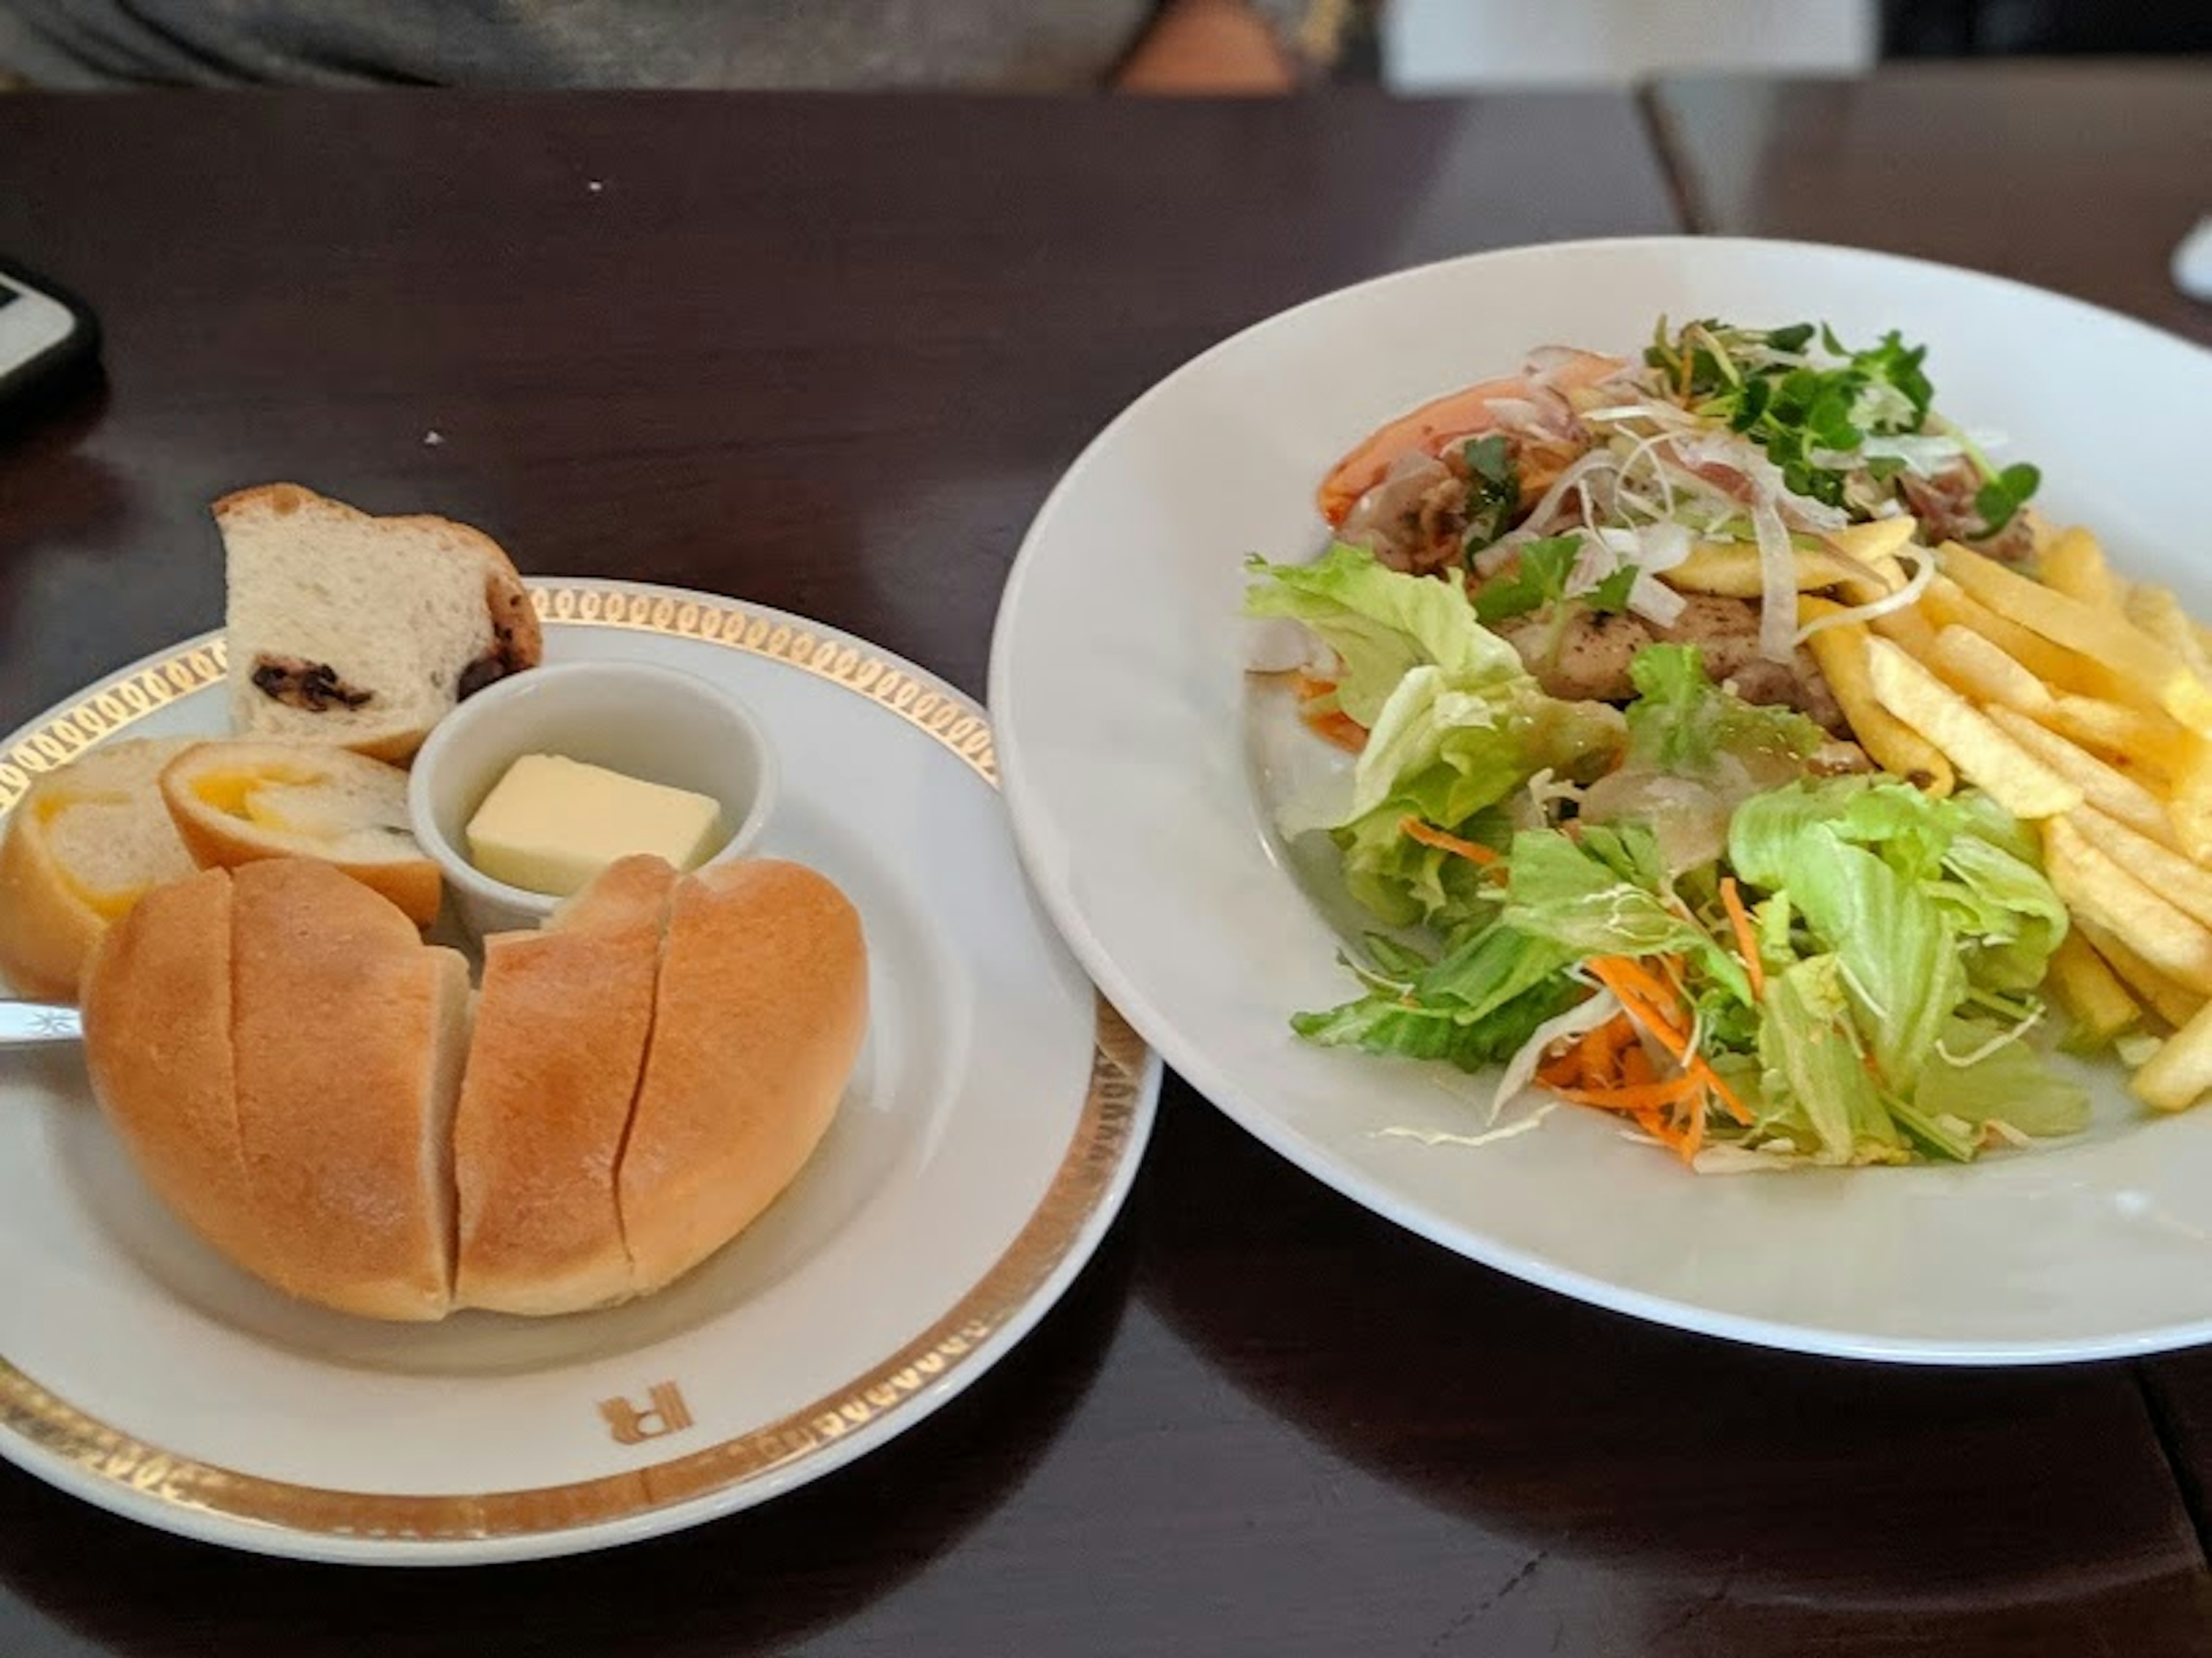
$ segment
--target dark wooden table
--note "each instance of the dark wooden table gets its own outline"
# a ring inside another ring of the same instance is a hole
[[[0,100],[0,248],[82,289],[109,325],[109,386],[0,442],[0,726],[111,665],[219,619],[220,557],[204,503],[228,487],[289,475],[375,509],[438,509],[486,525],[534,571],[613,573],[738,593],[856,629],[979,690],[995,592],[1028,515],[1094,428],[1168,367],[1242,324],[1326,288],[1419,259],[1529,239],[1675,228],[1674,201],[1632,100],[1610,94],[1400,105],[1364,97],[1276,106],[400,96]],[[1897,1371],[1749,1351],[1614,1318],[1524,1287],[1409,1238],[1295,1173],[1170,1079],[1154,1145],[1124,1218],[1069,1297],[1000,1368],[884,1452],[759,1511],[635,1549],[535,1567],[375,1574],[237,1557],[135,1528],[0,1468],[0,1654],[973,1653],[2169,1653],[2212,1647],[2204,1556],[2172,1459],[2203,1438],[2161,1366],[1990,1375]]]
[[[2168,63],[2054,62],[2038,65],[1901,66],[1862,80],[1781,81],[1699,79],[1664,82],[1646,95],[1690,224],[1697,230],[1854,243],[1994,271],[2096,301],[2212,344],[2212,307],[2182,295],[2167,276],[2170,250],[2212,206],[2212,66],[2186,59]]]

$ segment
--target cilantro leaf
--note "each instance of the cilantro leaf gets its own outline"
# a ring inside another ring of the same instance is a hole
[[[1621,564],[1585,592],[1577,597],[1593,611],[1601,614],[1617,614],[1627,609],[1630,593],[1638,573],[1635,565]]]
[[[1474,594],[1477,617],[1485,626],[1530,613],[1566,597],[1566,586],[1582,538],[1577,533],[1533,540],[1519,549],[1516,568],[1489,579]]]
[[[1582,537],[1577,531],[1531,542],[1519,550],[1516,568],[1491,578],[1474,593],[1478,620],[1487,625],[1531,613],[1545,607],[1571,600],[1601,615],[1625,611],[1637,573],[1634,565],[1620,565],[1582,592],[1568,592]]]
[[[2024,463],[2008,466],[1986,480],[1976,494],[1974,507],[1984,523],[1984,535],[1993,535],[2001,531],[2040,486],[2039,469]]]
[[[1509,526],[1520,502],[1520,484],[1511,446],[1504,435],[1494,434],[1464,443],[1461,453],[1470,474],[1467,503],[1468,524],[1462,544],[1463,559],[1494,543]]]

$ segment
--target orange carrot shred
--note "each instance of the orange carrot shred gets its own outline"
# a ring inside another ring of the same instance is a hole
[[[1619,956],[1590,957],[1585,966],[1633,1012],[1632,1004],[1638,1004],[1665,1024],[1668,1032],[1678,1038],[1687,1034],[1688,1021],[1677,1016],[1681,1012],[1679,993],[1632,957]],[[1669,1044],[1670,1051],[1679,1051],[1678,1044]]]
[[[1738,884],[1733,876],[1723,877],[1719,886],[1722,901],[1729,919],[1739,953],[1742,957],[1754,1000],[1763,997],[1765,983],[1764,966],[1752,920],[1741,898]]]
[[[1445,851],[1486,866],[1498,864],[1500,855],[1492,848],[1433,828],[1418,818],[1408,816],[1401,820],[1399,826],[1401,833],[1422,844]]]

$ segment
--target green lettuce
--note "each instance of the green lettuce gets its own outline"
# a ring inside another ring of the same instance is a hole
[[[1769,1109],[1783,1100],[1794,1106],[1812,1134],[1814,1161],[1835,1164],[1905,1161],[1907,1150],[1883,1100],[1880,1085],[1867,1066],[1841,964],[1833,955],[1802,960],[1767,980],[1759,1043],[1762,1096]]]
[[[1317,1044],[1448,1062],[1471,1072],[1505,1061],[1542,1025],[1587,993],[1565,972],[1573,953],[1494,923],[1472,933],[1458,948],[1433,961],[1387,936],[1368,939],[1368,963],[1346,962],[1370,986],[1367,994],[1332,1009],[1294,1015],[1291,1026],[1301,1036]]]
[[[1789,708],[1753,704],[1716,685],[1705,670],[1701,650],[1692,645],[1653,644],[1637,652],[1629,668],[1638,697],[1626,710],[1627,765],[1670,774],[1695,776],[1708,771],[1723,752],[1749,761],[1763,756],[1800,761],[1814,754],[1826,742],[1826,733],[1813,720]]]
[[[1291,618],[1304,624],[1341,659],[1345,669],[1334,690],[1338,708],[1362,726],[1374,730],[1384,706],[1411,669],[1433,665],[1453,689],[1466,691],[1527,677],[1513,647],[1480,626],[1463,591],[1452,582],[1396,572],[1382,564],[1364,547],[1338,543],[1320,561],[1306,565],[1275,565],[1256,556],[1247,562],[1248,572],[1267,578],[1247,589],[1244,610],[1252,616]]]
[[[1346,883],[1357,899],[1386,920],[1401,925],[1446,913],[1460,902],[1446,857],[1404,835],[1400,825],[1410,817],[1455,833],[1546,767],[1566,774],[1611,763],[1623,730],[1618,713],[1601,704],[1562,701],[1546,695],[1510,644],[1482,627],[1463,590],[1455,583],[1389,570],[1365,549],[1339,545],[1314,566],[1251,566],[1267,579],[1248,592],[1248,613],[1301,620],[1335,651],[1345,666],[1335,691],[1340,708],[1370,731],[1353,771],[1351,806],[1331,829],[1341,850]]]

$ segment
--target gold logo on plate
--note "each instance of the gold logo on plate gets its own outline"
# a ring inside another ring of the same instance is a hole
[[[629,1447],[690,1429],[694,1421],[676,1383],[664,1381],[651,1387],[648,1405],[641,1411],[623,1397],[600,1400],[598,1407],[617,1442]]]

